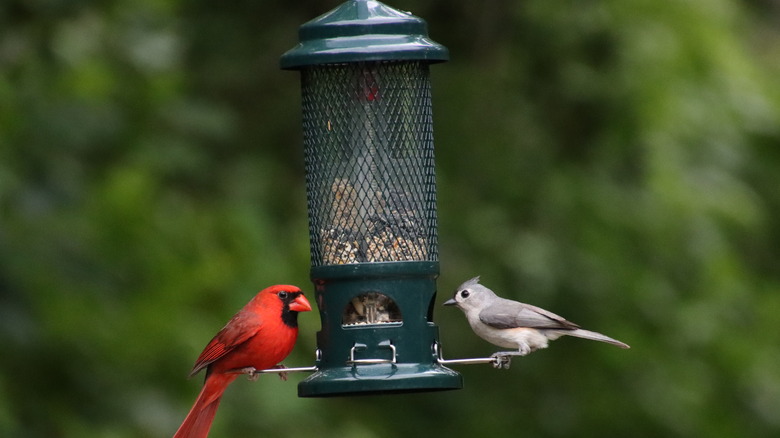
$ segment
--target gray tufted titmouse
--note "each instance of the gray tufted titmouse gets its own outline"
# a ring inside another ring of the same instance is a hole
[[[472,329],[478,336],[495,345],[516,350],[496,353],[492,356],[524,356],[538,349],[546,348],[549,340],[554,340],[564,335],[572,336],[609,343],[624,348],[630,348],[628,345],[599,333],[582,329],[577,325],[553,313],[535,306],[498,297],[493,291],[479,283],[479,276],[465,282],[458,287],[453,298],[442,304],[446,306],[454,305],[463,311]]]

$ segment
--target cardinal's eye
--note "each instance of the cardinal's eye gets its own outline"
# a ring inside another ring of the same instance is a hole
[[[467,299],[470,294],[468,290],[464,290],[462,291],[461,292],[461,297],[465,299],[466,297]]]
[[[288,296],[288,292],[284,291],[281,291],[277,294],[279,298],[283,300],[287,298]]]

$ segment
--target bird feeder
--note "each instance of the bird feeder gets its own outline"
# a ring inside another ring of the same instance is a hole
[[[462,388],[461,375],[441,365],[438,348],[438,328],[432,320],[438,273],[436,195],[429,65],[448,60],[448,50],[427,37],[427,25],[422,19],[371,0],[352,0],[299,27],[300,43],[281,57],[281,68],[301,71],[304,147],[311,255],[311,276],[323,326],[317,335],[316,371],[298,385],[299,397],[313,397],[373,393],[445,390]]]

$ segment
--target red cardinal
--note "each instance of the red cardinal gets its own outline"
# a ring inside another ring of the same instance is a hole
[[[198,358],[190,374],[190,378],[203,369],[207,368],[204,386],[189,413],[175,434],[173,438],[206,438],[209,431],[221,398],[227,386],[241,374],[247,374],[251,377],[257,377],[256,371],[277,366],[292,350],[298,334],[297,321],[298,312],[312,311],[310,304],[298,287],[289,285],[276,285],[265,289],[260,292],[226,324],[224,328],[210,341]]]

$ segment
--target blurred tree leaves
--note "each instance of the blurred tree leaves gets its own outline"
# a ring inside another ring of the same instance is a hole
[[[463,366],[466,389],[450,393],[325,400],[297,399],[293,381],[238,382],[226,395],[212,435],[391,437],[406,434],[566,436],[775,436],[780,428],[779,255],[780,88],[780,9],[772,1],[499,1],[480,3],[400,0],[389,4],[427,19],[432,37],[450,48],[452,61],[433,70],[443,296],[463,280],[478,274],[502,295],[537,304],[633,345],[628,352],[566,338],[502,371]],[[0,435],[13,437],[170,436],[186,412],[200,384],[183,378],[201,347],[258,288],[281,281],[307,286],[308,250],[297,74],[278,70],[278,57],[295,43],[298,25],[338,5],[332,2],[70,1],[9,1],[0,5],[0,292]],[[459,312],[436,311],[448,357],[485,355],[494,351],[471,333]],[[314,313],[301,317],[301,344],[287,363],[309,365],[319,324]]]

